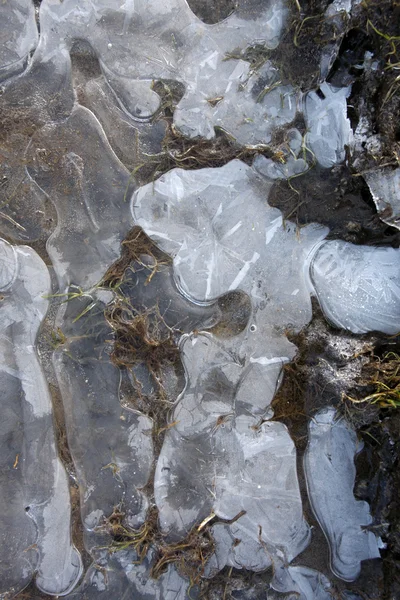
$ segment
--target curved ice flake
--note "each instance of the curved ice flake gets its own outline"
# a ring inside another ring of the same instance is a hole
[[[337,418],[335,409],[329,408],[318,412],[309,423],[309,442],[304,460],[304,464],[309,495],[313,510],[329,542],[332,571],[344,581],[354,581],[359,574],[361,561],[379,557],[377,538],[367,527],[372,521],[368,504],[363,501],[357,501],[353,494],[355,475],[354,457],[361,448],[355,433],[344,419]]]
[[[396,334],[400,329],[400,249],[358,246],[339,240],[324,243],[316,253],[311,265],[311,276],[319,302],[327,318],[336,326],[347,329],[355,333],[364,333],[370,331],[381,331],[388,334]]]
[[[4,240],[0,240],[1,284],[3,297],[0,308],[1,318],[1,345],[2,411],[6,417],[2,422],[1,440],[4,445],[4,462],[0,483],[3,511],[2,535],[7,531],[7,539],[3,544],[1,587],[4,592],[15,590],[25,586],[36,570],[38,587],[47,593],[57,595],[66,593],[73,588],[80,576],[82,567],[79,555],[72,545],[70,529],[70,503],[67,476],[57,455],[53,431],[50,395],[34,347],[39,326],[47,311],[48,303],[44,296],[50,289],[50,278],[46,266],[34,251],[25,246],[13,248]]]
[[[367,172],[363,175],[368,185],[378,211],[382,220],[386,223],[400,229],[400,167],[392,170],[388,169],[379,169],[375,171]]]
[[[306,145],[313,153],[321,166],[328,168],[345,160],[345,147],[350,145],[352,141],[352,133],[350,121],[347,117],[347,104],[346,99],[350,92],[350,88],[336,88],[327,83],[322,83],[318,92],[314,91],[307,93],[304,102],[304,114],[307,126]]]
[[[17,73],[22,71],[30,53],[36,46],[38,39],[38,34],[35,17],[35,8],[32,0],[9,0],[0,4],[0,81]]]

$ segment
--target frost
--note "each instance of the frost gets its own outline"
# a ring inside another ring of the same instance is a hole
[[[332,571],[339,577],[347,581],[354,581],[359,574],[361,561],[379,557],[377,538],[367,527],[372,521],[367,502],[354,500],[353,492],[355,477],[354,457],[361,448],[355,433],[344,419],[336,418],[334,409],[330,408],[319,412],[309,424],[309,444],[305,456],[304,463],[309,495],[313,510],[329,542]]]
[[[382,169],[365,173],[364,177],[370,189],[373,199],[383,221],[388,224],[400,229],[400,168],[392,169]]]
[[[2,425],[1,429],[2,459],[2,475],[0,479],[0,490],[2,507],[1,530],[2,540],[1,573],[1,591],[6,592],[11,588],[22,589],[37,571],[36,585],[47,593],[56,595],[65,593],[75,585],[80,576],[82,567],[79,555],[72,545],[70,533],[70,500],[66,474],[57,454],[53,432],[50,395],[34,347],[38,330],[47,310],[48,302],[43,296],[50,291],[50,278],[46,266],[34,251],[25,246],[13,247],[0,239],[2,266],[0,277],[1,290],[4,297],[1,303],[1,341],[0,345],[2,390]]]
[[[30,53],[36,46],[38,39],[38,33],[35,18],[34,6],[32,0],[9,0],[0,4],[0,81],[5,78],[17,74],[22,71]]]
[[[338,327],[350,330],[354,333],[363,333],[376,330],[389,334],[396,334],[400,328],[400,250],[391,248],[379,248],[359,246],[338,240],[324,243],[316,253],[311,266],[311,275],[320,304],[327,318]]]

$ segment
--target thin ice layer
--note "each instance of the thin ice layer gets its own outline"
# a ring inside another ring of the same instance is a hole
[[[388,334],[396,334],[400,329],[400,250],[392,248],[357,246],[347,242],[337,240],[324,243],[316,253],[311,265],[311,275],[318,299],[327,318],[336,326],[358,333],[364,333],[370,331],[381,331]]]
[[[379,169],[375,171],[368,172],[363,175],[368,185],[378,211],[382,220],[386,223],[400,229],[400,168],[394,169]]]
[[[275,570],[273,579],[271,585],[272,588],[284,594],[292,593],[294,598],[298,600],[332,600],[334,597],[329,580],[324,575],[313,569],[301,566],[282,566]]]
[[[248,323],[241,333],[222,342],[211,335],[193,335],[182,340],[181,351],[187,383],[171,418],[175,426],[168,431],[158,462],[155,481],[155,491],[163,529],[180,536],[212,511],[228,520],[245,511],[233,528],[243,530],[243,545],[237,554],[245,567],[254,566],[254,546],[265,544],[271,557],[280,546],[288,561],[300,552],[308,542],[308,529],[303,519],[295,465],[294,448],[286,429],[278,424],[269,423],[259,428],[261,416],[265,414],[278,386],[282,365],[293,357],[295,349],[287,340],[283,330],[288,325],[298,329],[312,317],[306,266],[309,253],[327,232],[316,225],[304,228],[299,237],[290,225],[283,226],[281,213],[265,204],[271,184],[238,160],[218,169],[205,169],[191,173],[177,169],[135,193],[132,204],[135,219],[161,248],[172,255],[176,280],[184,293],[201,301],[210,300],[229,290],[241,289],[250,296],[253,310]],[[285,260],[276,265],[283,245],[288,248]],[[230,549],[223,549],[227,557]],[[274,482],[271,493],[271,475]]]
[[[32,176],[53,202],[57,211],[57,226],[47,243],[47,249],[53,263],[61,290],[65,292],[69,284],[87,288],[97,284],[107,269],[120,255],[120,244],[132,225],[128,202],[123,201],[129,187],[129,174],[114,154],[98,121],[90,111],[78,106],[73,109],[71,116],[63,122],[44,127],[34,136],[30,150],[30,163],[29,170]]]
[[[336,88],[324,82],[317,91],[312,91],[307,94],[304,101],[304,113],[307,129],[305,144],[311,151],[320,165],[324,167],[329,168],[345,160],[345,147],[350,145],[352,141],[352,133],[350,121],[347,117],[347,104],[346,100],[350,92],[350,88]]]
[[[38,34],[35,17],[35,12],[34,5],[32,0],[8,0],[0,4],[0,81],[6,78],[16,74],[22,70],[28,58],[29,53],[35,48],[38,40]]]
[[[309,442],[304,461],[304,465],[310,501],[314,512],[328,540],[330,551],[331,568],[335,575],[346,581],[354,581],[360,573],[361,561],[379,557],[377,538],[367,527],[372,521],[368,504],[355,499],[353,493],[355,474],[354,456],[362,449],[355,432],[343,418],[337,418],[335,409],[329,408],[318,412],[309,423]]]
[[[70,502],[67,476],[57,454],[54,437],[50,395],[34,347],[39,326],[47,311],[48,301],[44,296],[50,289],[50,277],[45,265],[35,252],[26,246],[13,247],[0,239],[0,285],[3,297],[1,304],[1,352],[2,408],[3,415],[0,438],[2,446],[2,474],[0,478],[0,490],[2,501],[1,529],[3,554],[1,558],[1,592],[17,591],[27,585],[35,572],[37,586],[45,592],[56,595],[66,593],[76,584],[81,572],[80,556],[72,545],[70,531]]]
[[[74,39],[87,40],[97,54],[105,80],[115,95],[122,109],[136,120],[150,119],[160,107],[161,99],[152,88],[152,81],[173,80],[185,84],[185,93],[174,114],[174,125],[186,136],[212,138],[215,134],[214,127],[221,127],[233,135],[243,144],[265,144],[270,140],[273,129],[294,119],[299,96],[290,85],[282,85],[278,70],[268,61],[256,76],[251,72],[250,63],[242,59],[243,53],[252,43],[275,49],[277,45],[288,12],[285,0],[269,1],[261,5],[258,0],[239,2],[236,11],[222,22],[214,25],[207,25],[195,16],[185,0],[171,0],[148,3],[143,0],[118,5],[112,0],[79,1],[75,0],[47,0],[42,3],[40,11],[41,37],[38,53],[46,59],[56,51],[68,52]]]
[[[68,597],[72,600],[107,600],[114,599],[135,600],[196,600],[198,596],[195,588],[191,588],[188,580],[183,578],[177,571],[174,565],[169,565],[167,570],[157,579],[150,577],[151,560],[154,556],[154,552],[150,549],[148,556],[142,560],[138,560],[138,555],[132,550],[128,549],[112,553],[103,550],[97,554],[95,563],[88,569],[81,587]]]
[[[70,301],[60,309],[57,322],[63,336],[53,359],[57,377],[63,399],[68,441],[77,474],[81,492],[81,518],[86,531],[87,548],[100,543],[96,538],[101,535],[106,518],[110,516],[116,506],[124,515],[125,523],[136,527],[143,522],[147,506],[146,496],[137,488],[143,488],[148,481],[153,460],[152,423],[151,419],[134,410],[122,407],[119,398],[121,374],[118,368],[111,363],[110,354],[113,333],[104,318],[105,303],[113,296],[110,292],[98,291],[91,296]]]

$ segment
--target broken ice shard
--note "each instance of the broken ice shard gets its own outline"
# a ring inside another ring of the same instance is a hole
[[[378,542],[376,536],[366,528],[372,523],[368,503],[354,499],[353,491],[355,478],[354,457],[362,447],[350,425],[342,418],[337,417],[335,409],[329,408],[318,412],[309,423],[309,442],[304,461],[308,492],[313,510],[329,542],[331,567],[334,574],[346,581],[354,581],[360,573],[361,561],[379,557]]]
[[[327,83],[322,83],[318,91],[311,91],[306,95],[304,113],[307,127],[306,146],[311,150],[319,164],[324,167],[329,168],[343,161],[345,157],[345,147],[350,145],[352,141],[352,132],[349,119],[347,117],[347,104],[346,99],[350,92],[350,88],[336,88]]]
[[[400,249],[359,246],[339,240],[325,242],[317,251],[311,265],[311,276],[317,296],[326,317],[336,326],[358,333],[363,333],[376,330],[389,334],[396,334],[400,329]]]
[[[39,327],[47,311],[48,303],[44,296],[50,289],[50,278],[46,266],[33,250],[25,246],[14,247],[0,239],[1,333],[0,353],[1,361],[2,419],[1,423],[2,465],[0,488],[2,509],[1,524],[2,545],[1,568],[1,593],[17,591],[25,586],[36,572],[36,585],[45,592],[53,595],[64,594],[74,587],[81,573],[80,556],[72,545],[70,531],[70,502],[67,476],[56,452],[50,396],[35,350],[35,342]]]
[[[9,0],[0,4],[0,81],[22,71],[27,61],[30,52],[35,48],[38,38],[38,34],[35,17],[35,9],[32,0]]]
[[[392,169],[378,169],[374,171],[368,172],[363,175],[368,185],[381,219],[386,223],[400,229],[400,168]]]

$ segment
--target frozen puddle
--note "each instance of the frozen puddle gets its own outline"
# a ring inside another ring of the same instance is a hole
[[[363,561],[379,557],[379,540],[369,528],[372,522],[369,505],[354,498],[355,457],[360,447],[354,430],[330,407],[318,412],[309,423],[309,444],[301,466],[288,427],[273,419],[272,401],[281,383],[283,366],[293,360],[298,350],[288,338],[311,322],[313,296],[332,326],[357,334],[379,331],[392,336],[400,329],[400,249],[356,245],[340,240],[327,240],[328,229],[315,223],[298,228],[268,203],[275,181],[305,176],[314,167],[329,170],[342,164],[352,147],[353,135],[346,110],[350,87],[337,88],[324,81],[336,51],[333,41],[322,51],[320,88],[302,91],[286,80],[272,56],[293,16],[291,3],[281,0],[240,0],[230,16],[211,26],[198,18],[185,0],[42,0],[39,35],[32,1],[10,0],[0,5],[0,109],[6,114],[18,107],[10,129],[0,138],[1,170],[0,191],[13,175],[18,183],[8,190],[0,212],[1,234],[15,245],[0,238],[0,339],[2,394],[0,497],[0,597],[7,600],[34,581],[43,593],[77,599],[186,600],[199,592],[180,559],[162,554],[155,535],[133,544],[148,525],[149,509],[157,510],[159,536],[170,546],[208,529],[216,546],[200,574],[209,581],[224,568],[266,573],[264,597],[327,600],[338,597],[333,580],[355,581]],[[171,117],[176,136],[211,141],[222,132],[237,144],[258,152],[251,165],[236,159],[218,168],[172,169],[139,188],[134,175],[160,155],[174,88],[178,83],[182,92]],[[53,345],[54,380],[61,394],[66,434],[74,468],[71,482],[57,453],[50,392],[36,351],[37,335],[48,313],[52,291],[60,305],[51,309]],[[398,228],[399,171],[383,169],[365,176],[382,219]],[[140,355],[144,329],[131,330],[140,310],[157,304],[158,316],[177,356],[155,368],[151,357],[161,338],[145,340],[152,350]],[[302,564],[302,554],[315,540],[304,513],[302,493],[306,494],[330,548],[330,569],[320,572]],[[136,267],[127,260],[117,281],[107,287],[103,278],[129,247],[132,226],[140,226],[165,259],[157,270],[146,246],[137,256]],[[70,485],[79,496],[81,547],[92,562],[85,571],[72,539]],[[334,22],[339,40],[354,2],[333,1],[325,15]],[[161,429],[156,418],[161,389],[166,418]],[[151,568],[163,558],[166,566],[154,579]],[[113,326],[113,309],[125,328],[122,333]],[[31,247],[14,244],[34,242],[47,266]],[[84,48],[87,64],[81,64],[77,48]],[[256,49],[263,55],[259,65],[251,57]],[[164,96],[156,91],[158,81],[164,82]],[[300,486],[305,475],[307,491]]]

